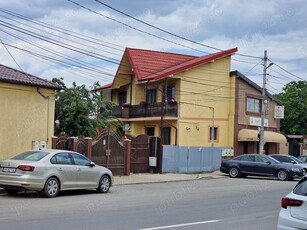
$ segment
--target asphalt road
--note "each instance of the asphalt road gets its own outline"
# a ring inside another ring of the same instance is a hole
[[[98,194],[92,191],[63,192],[57,198],[49,199],[40,197],[35,193],[20,194],[16,196],[0,195],[0,229],[11,230],[29,229],[34,230],[94,230],[108,229],[124,230],[189,229],[214,229],[257,230],[276,229],[277,218],[280,207],[280,199],[292,189],[297,182],[283,182],[273,179],[246,178],[242,179],[233,179],[226,177],[225,178],[190,181],[148,184],[120,185],[112,187],[108,194]]]

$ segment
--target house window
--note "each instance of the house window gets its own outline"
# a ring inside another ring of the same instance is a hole
[[[148,104],[152,104],[156,103],[156,89],[149,89],[151,90],[147,90],[146,93],[146,101]]]
[[[166,93],[167,100],[174,99],[175,99],[175,86],[168,86],[167,89],[167,95]]]
[[[169,127],[163,127],[163,143],[161,144],[166,145],[170,145],[171,141],[171,128]]]
[[[247,97],[247,112],[260,113],[260,99],[253,98]]]
[[[155,134],[155,128],[153,127],[146,127],[145,129],[146,135],[150,136],[154,136]]]
[[[214,127],[213,132],[213,137],[214,139],[212,140],[216,141],[217,140],[217,136],[218,128],[216,127]],[[212,138],[212,132],[211,134],[212,130],[212,127],[210,127],[209,139],[211,142]]]
[[[125,103],[127,102],[127,92],[126,91],[123,91],[119,92],[119,105],[121,106]]]

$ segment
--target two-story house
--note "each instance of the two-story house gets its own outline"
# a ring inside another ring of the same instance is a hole
[[[146,134],[150,136],[160,136],[164,145],[195,146],[213,146],[234,148],[243,152],[243,148],[237,148],[238,142],[239,128],[238,124],[239,118],[238,113],[246,113],[237,105],[243,98],[238,99],[238,80],[243,78],[233,77],[234,73],[230,75],[231,63],[231,56],[236,52],[237,48],[227,50],[204,56],[195,56],[139,49],[126,48],[114,79],[111,83],[96,89],[97,92],[108,93],[112,101],[119,105],[113,109],[113,115],[123,122],[125,132],[132,135]]]

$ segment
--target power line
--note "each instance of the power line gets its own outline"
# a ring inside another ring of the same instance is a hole
[[[173,33],[171,32],[158,27],[144,21],[134,17],[128,14],[113,7],[109,5],[98,0],[94,0],[97,2],[106,7],[126,16],[143,24],[160,31],[173,36],[181,39],[201,46],[219,51],[223,51],[223,50],[218,48],[200,43],[187,38]],[[259,59],[259,57],[257,57],[249,55],[241,54],[237,54],[237,55],[246,57]],[[68,1],[73,2],[72,0],[68,0]]]
[[[285,72],[292,76],[297,78],[298,79],[302,80],[303,81],[307,81],[302,78],[296,75],[285,69],[279,65],[275,62],[271,60],[269,61],[271,61],[275,64],[274,65],[278,67]]]
[[[0,40],[1,42],[4,47],[8,53],[14,61],[17,66],[18,66],[20,70],[24,72],[23,70],[16,60],[7,48],[5,44],[3,42],[1,38]]]

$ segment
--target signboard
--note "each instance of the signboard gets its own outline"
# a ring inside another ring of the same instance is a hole
[[[275,106],[274,113],[274,118],[277,119],[284,119],[284,106]]]
[[[261,118],[255,117],[250,117],[249,124],[249,125],[254,126],[261,126]],[[268,119],[264,119],[264,127],[268,127]]]

